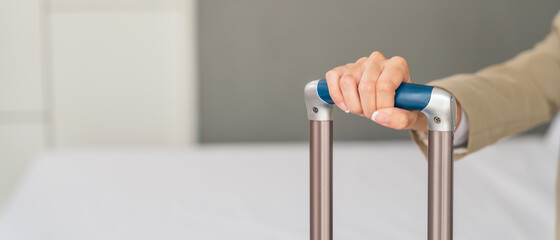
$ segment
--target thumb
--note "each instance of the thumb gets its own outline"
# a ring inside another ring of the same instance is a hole
[[[372,116],[372,120],[381,125],[391,128],[400,130],[409,128],[414,125],[417,119],[417,114],[414,112],[398,108],[384,108],[378,110],[374,112]]]

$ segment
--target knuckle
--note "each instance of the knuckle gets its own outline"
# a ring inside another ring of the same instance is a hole
[[[379,81],[377,84],[377,91],[382,92],[388,93],[393,92],[397,89],[391,81]]]
[[[408,67],[408,63],[407,63],[406,59],[402,58],[404,57],[399,56],[395,56],[391,58],[390,61],[396,65],[406,67]]]
[[[349,86],[355,84],[356,81],[354,79],[351,75],[347,74],[346,74],[341,78],[340,83],[340,85],[343,86]]]
[[[371,53],[370,57],[372,60],[376,60],[385,59],[384,55],[380,52],[379,51],[375,51]]]
[[[373,82],[369,81],[362,81],[358,87],[358,90],[361,92],[366,93],[370,93],[375,91],[375,86]]]
[[[345,72],[342,77],[341,81],[348,81],[348,83],[357,83],[359,80],[360,75],[358,71],[354,70],[350,70],[346,72]]]
[[[338,72],[333,69],[334,70],[329,70],[325,75],[325,76],[327,79],[331,78],[335,78],[339,76]]]
[[[357,63],[366,61],[368,58],[366,57],[362,57],[360,58],[355,62]]]

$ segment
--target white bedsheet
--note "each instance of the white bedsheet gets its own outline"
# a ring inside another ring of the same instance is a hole
[[[269,240],[274,239],[301,240],[308,239],[308,143],[289,144],[214,145],[185,150],[155,149],[86,149],[48,153],[36,159],[0,220],[0,239],[29,240],[47,239],[58,240],[113,239]],[[539,138],[527,137],[507,140],[455,163],[455,240],[536,239],[553,239],[554,234],[556,159]],[[334,164],[334,239],[377,239],[392,240],[426,239],[427,164],[416,147],[408,141],[381,143],[335,143]]]

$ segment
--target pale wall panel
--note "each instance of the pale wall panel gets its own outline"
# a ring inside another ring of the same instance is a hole
[[[41,42],[42,38],[41,29],[41,6],[39,0],[1,0],[0,5],[0,211],[9,199],[30,160],[42,149],[44,142],[44,92],[42,65]]]
[[[96,8],[80,8],[73,4],[55,3],[51,15],[52,27],[54,131],[54,140],[57,147],[92,145],[141,145],[145,144],[166,145],[180,145],[191,142],[194,137],[194,102],[189,101],[194,90],[194,51],[189,51],[193,44],[193,28],[188,21],[188,6],[179,3],[177,9],[146,11],[133,8],[122,10],[122,4],[113,10],[111,5],[101,4]]]
[[[10,0],[2,0],[0,3],[0,112],[5,111],[35,111],[43,109],[41,69],[40,14],[40,5],[38,0],[28,0],[24,1]]]

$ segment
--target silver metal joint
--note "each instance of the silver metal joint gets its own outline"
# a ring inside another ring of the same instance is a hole
[[[305,87],[304,92],[305,100],[307,111],[308,119],[318,121],[330,121],[333,119],[332,115],[333,105],[335,104],[330,104],[322,100],[319,96],[317,90],[317,85],[320,80],[316,80],[308,83]]]
[[[456,104],[455,99],[453,95],[447,91],[440,88],[434,87],[432,91],[431,97],[429,102],[427,106],[421,111],[426,115],[427,119],[427,124],[428,130],[437,131],[454,131],[456,122]]]

